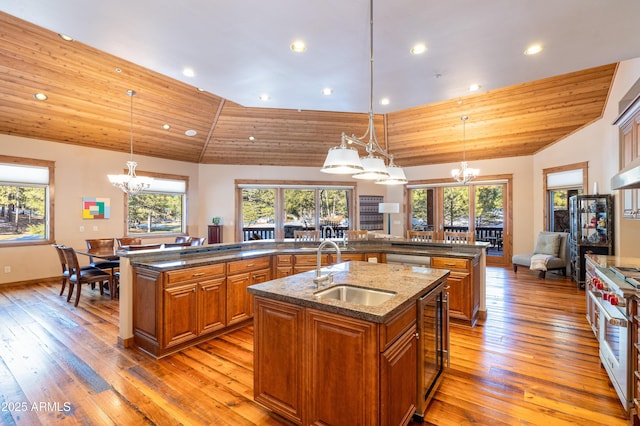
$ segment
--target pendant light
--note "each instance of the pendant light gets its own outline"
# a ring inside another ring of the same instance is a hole
[[[460,165],[460,168],[452,169],[451,173],[453,178],[458,182],[462,184],[466,184],[477,177],[479,173],[479,169],[473,168],[469,168],[466,159],[466,121],[468,120],[468,116],[462,116],[461,119],[463,122],[463,160]]]
[[[325,173],[338,174],[351,174],[354,179],[374,180],[378,183],[391,185],[407,183],[403,170],[393,163],[393,157],[378,142],[375,134],[373,106],[373,0],[370,0],[370,98],[368,118],[368,127],[364,135],[358,138],[354,135],[348,136],[343,131],[340,145],[329,150],[323,166],[320,171]],[[348,146],[350,144],[366,148],[367,155],[359,159],[357,148]],[[386,158],[389,162],[388,166],[384,164]],[[368,137],[368,141],[364,140]]]
[[[135,172],[137,164],[133,159],[133,98],[137,93],[133,90],[127,90],[127,95],[131,98],[130,105],[130,160],[126,162],[128,169],[128,174],[108,175],[109,181],[116,187],[120,189],[127,194],[132,195],[149,188],[149,187],[154,178],[146,177],[138,177]]]

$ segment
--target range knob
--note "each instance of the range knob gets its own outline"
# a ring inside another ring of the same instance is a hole
[[[613,304],[614,306],[619,304],[619,300],[616,294],[610,294],[608,300],[612,306]]]

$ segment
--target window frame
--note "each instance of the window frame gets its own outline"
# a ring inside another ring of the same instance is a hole
[[[55,162],[53,161],[3,155],[0,155],[0,163],[15,166],[43,167],[48,169],[49,176],[48,180],[48,184],[44,185],[45,189],[45,238],[41,240],[32,240],[20,241],[0,242],[0,248],[5,247],[12,247],[36,245],[47,245],[52,244],[55,240],[54,224],[55,222],[54,210],[55,176]]]
[[[188,222],[188,205],[189,183],[189,176],[161,173],[142,171],[136,171],[137,176],[145,176],[160,179],[179,181],[185,182],[185,191],[182,195],[182,207],[183,211],[181,228],[183,229],[179,232],[170,232],[162,233],[158,232],[154,233],[137,233],[133,234],[129,233],[129,194],[124,193],[124,233],[122,234],[128,237],[155,238],[163,238],[184,235],[189,235]],[[174,195],[179,193],[158,192],[152,191],[149,193],[158,194],[170,194]]]
[[[349,229],[356,229],[357,222],[356,207],[358,201],[357,191],[357,187],[354,183],[348,182],[299,181],[272,181],[250,180],[235,180],[235,220],[236,224],[235,229],[235,235],[236,241],[244,241],[243,230],[242,203],[242,190],[250,188],[259,189],[271,189],[276,190],[274,204],[274,240],[284,240],[284,223],[285,217],[284,204],[284,190],[289,189],[299,189],[308,190],[312,189],[316,192],[315,205],[316,226],[319,226],[320,201],[317,195],[320,190],[351,190],[351,198],[348,211],[349,217]]]
[[[566,165],[543,169],[542,171],[543,187],[543,225],[545,231],[549,231],[551,222],[550,217],[550,197],[549,193],[550,189],[548,186],[548,175],[557,173],[566,172],[573,170],[582,170],[582,190],[585,195],[587,193],[588,177],[588,162],[581,162]],[[566,188],[562,187],[552,188],[553,190],[562,189],[576,189],[578,186],[571,186]]]

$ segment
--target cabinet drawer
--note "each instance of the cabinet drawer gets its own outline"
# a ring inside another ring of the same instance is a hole
[[[365,254],[363,253],[342,253],[341,256],[341,260],[342,262],[351,261],[364,261],[365,259]],[[336,254],[332,254],[332,258],[333,262],[337,262],[337,256]]]
[[[317,254],[310,254],[308,255],[295,255],[295,265],[302,265],[315,266],[317,263]],[[327,265],[328,263],[329,255],[324,253],[321,257],[321,265]]]
[[[293,256],[291,255],[277,255],[276,258],[276,266],[292,266],[293,264]]]
[[[417,312],[415,303],[392,318],[386,323],[381,325],[380,332],[380,346],[382,352],[389,346],[409,328],[415,325]]]
[[[227,274],[230,275],[254,270],[259,269],[270,268],[270,257],[259,257],[261,258],[249,259],[240,261],[236,261],[227,263]]]
[[[225,263],[218,264],[206,266],[182,269],[183,270],[170,271],[166,273],[167,281],[166,279],[166,284],[173,284],[185,282],[193,280],[197,280],[219,276],[224,276],[225,272]]]
[[[431,266],[434,268],[454,269],[469,270],[470,259],[452,258],[432,257],[431,262]]]

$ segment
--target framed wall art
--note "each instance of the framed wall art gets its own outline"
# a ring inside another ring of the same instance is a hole
[[[87,197],[83,197],[83,211],[82,215],[83,219],[110,219],[110,198]]]

